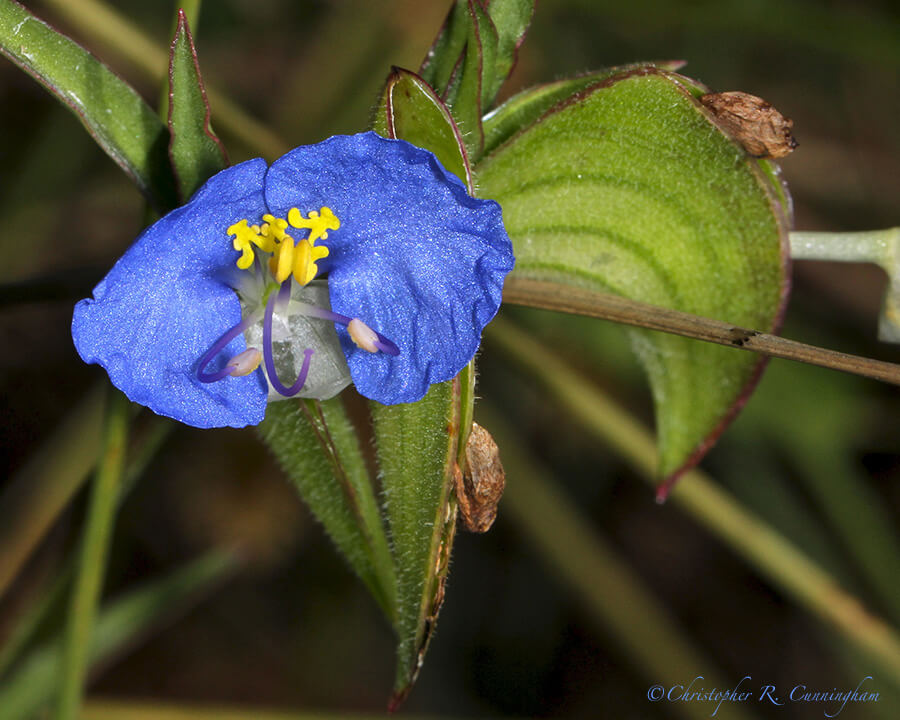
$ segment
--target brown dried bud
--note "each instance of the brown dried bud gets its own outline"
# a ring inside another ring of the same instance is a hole
[[[490,528],[496,517],[498,504],[505,487],[505,473],[500,460],[497,446],[489,432],[474,422],[466,446],[466,470],[464,474],[456,467],[455,480],[459,511],[465,528],[469,531],[483,533]]]
[[[779,158],[788,155],[798,144],[792,133],[793,121],[780,113],[770,104],[761,98],[746,93],[734,91],[708,94],[700,97],[700,101],[712,114],[718,125],[741,144],[750,155],[760,158]]]

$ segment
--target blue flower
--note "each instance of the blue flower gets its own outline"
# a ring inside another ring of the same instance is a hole
[[[431,153],[403,142],[364,132],[294,149],[268,167],[261,158],[241,163],[213,176],[187,203],[148,227],[94,290],[94,298],[81,301],[75,308],[72,330],[76,348],[85,362],[101,364],[126,396],[158,413],[198,427],[243,426],[261,422],[270,395],[328,397],[341,388],[333,379],[321,387],[311,380],[317,364],[328,357],[327,343],[312,343],[293,363],[303,365],[290,387],[281,383],[277,328],[279,313],[304,315],[304,321],[334,327],[352,379],[360,394],[387,405],[419,400],[431,384],[453,378],[476,353],[482,330],[500,308],[503,280],[515,262],[497,203],[469,197],[462,183],[443,168]],[[327,302],[309,303],[315,289],[327,277]],[[262,349],[247,346],[247,338],[262,338]]]

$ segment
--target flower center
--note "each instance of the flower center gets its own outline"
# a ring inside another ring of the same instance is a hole
[[[317,262],[329,255],[328,247],[316,246],[315,242],[320,239],[327,239],[329,230],[340,229],[340,221],[329,207],[323,207],[318,211],[311,211],[308,217],[304,217],[298,208],[291,208],[286,219],[267,214],[263,215],[261,224],[250,225],[245,218],[226,229],[227,235],[234,235],[233,247],[242,253],[236,264],[239,269],[248,270],[253,266],[255,259],[255,249],[270,255],[268,266],[271,274],[279,284],[292,276],[302,286],[307,285],[318,273]],[[289,226],[298,229],[309,229],[309,236],[296,242],[286,231]]]
[[[262,364],[271,387],[282,397],[292,397],[303,389],[309,374],[314,348],[303,350],[303,362],[296,381],[287,387],[277,376],[273,334],[273,317],[277,310],[287,306],[291,295],[291,277],[301,287],[307,286],[319,274],[318,261],[330,256],[328,247],[316,245],[316,241],[328,239],[328,231],[339,230],[341,222],[329,207],[323,207],[318,211],[311,211],[305,218],[298,208],[290,208],[286,219],[264,214],[261,223],[251,225],[246,218],[230,225],[225,232],[233,237],[232,246],[241,253],[235,264],[239,269],[255,272],[257,278],[262,278],[262,310],[257,309],[228,331],[199,359],[197,378],[204,383],[216,382],[231,376],[248,375]],[[344,325],[355,345],[371,353],[383,352],[389,355],[398,355],[400,351],[394,343],[366,325],[362,320],[338,314],[317,305],[293,302],[293,308],[304,316]],[[256,325],[261,319],[263,324],[262,351],[252,347],[232,357],[219,371],[205,372],[207,368],[230,342]],[[297,240],[288,233],[289,228],[309,231],[308,236]],[[317,396],[314,388],[311,397]]]

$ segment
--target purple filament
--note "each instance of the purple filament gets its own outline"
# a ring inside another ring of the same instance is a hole
[[[352,318],[317,306],[304,304],[303,314],[309,317],[313,317],[329,321],[346,326],[351,322]],[[382,352],[388,355],[395,356],[400,354],[399,348],[390,340],[378,332],[373,330],[377,337],[377,341],[373,344]]]
[[[307,378],[310,367],[311,360],[314,350],[308,348],[304,352],[304,362],[296,380],[289,388],[282,384],[278,377],[274,362],[273,351],[272,328],[274,308],[277,301],[282,301],[290,295],[290,279],[284,283],[279,291],[271,293],[266,306],[263,329],[263,357],[268,379],[274,389],[280,394],[286,397],[291,397],[297,394],[302,388]]]
[[[219,370],[208,374],[204,370],[209,363],[235,338],[258,320],[258,316],[250,315],[222,335],[210,349],[200,358],[196,377],[203,383],[213,383],[230,376],[234,368],[227,363]]]

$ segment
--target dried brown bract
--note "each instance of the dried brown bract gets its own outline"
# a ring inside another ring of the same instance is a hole
[[[496,517],[498,504],[505,487],[505,472],[500,461],[498,448],[489,432],[474,422],[466,446],[466,461],[467,467],[465,473],[460,472],[458,467],[455,475],[456,491],[460,514],[465,528],[470,531],[484,533],[490,528]]]
[[[780,113],[770,104],[761,98],[746,93],[734,91],[707,94],[699,98],[702,104],[710,110],[718,124],[741,144],[750,155],[761,158],[778,158],[786,156],[798,145],[792,134],[793,121]]]

